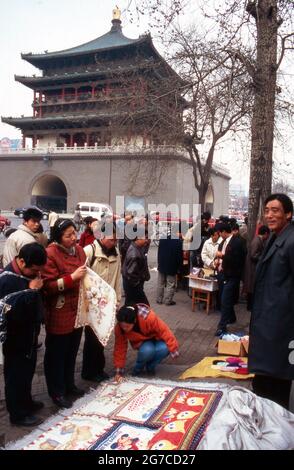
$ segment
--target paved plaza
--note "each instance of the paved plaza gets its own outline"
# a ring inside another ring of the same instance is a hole
[[[215,332],[219,318],[219,313],[214,311],[207,315],[203,307],[192,312],[190,298],[185,290],[179,288],[175,296],[176,306],[156,305],[156,285],[157,281],[156,262],[157,249],[152,245],[149,256],[149,264],[151,271],[151,279],[146,285],[146,292],[152,307],[169,326],[179,341],[180,349],[180,357],[175,360],[167,359],[157,368],[157,377],[161,379],[177,380],[182,372],[196,363],[206,356],[213,356],[217,354]],[[39,351],[37,368],[33,383],[33,395],[35,399],[43,401],[46,405],[40,414],[45,420],[59,411],[48,396],[43,369],[43,362],[45,334],[43,327],[40,339],[44,344]],[[19,439],[34,429],[11,426],[5,406],[2,366],[0,366],[0,445]],[[230,327],[230,331],[242,331],[247,334],[250,316],[246,309],[246,305],[242,303],[236,307],[238,322]],[[76,376],[76,384],[86,390],[95,387],[95,383],[82,380],[80,376],[82,357],[82,342],[77,359]],[[106,348],[106,372],[110,375],[114,375],[114,369],[112,364],[113,336]],[[127,373],[131,371],[136,353],[129,348],[127,366]],[[200,381],[213,382],[217,381],[234,384],[238,381],[225,379],[199,379]],[[239,380],[238,385],[250,387],[250,380]],[[293,399],[292,401],[292,412],[293,410]]]

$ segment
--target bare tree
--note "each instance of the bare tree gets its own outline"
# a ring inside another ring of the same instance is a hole
[[[256,63],[250,74],[254,84],[254,104],[251,131],[250,185],[249,192],[249,222],[248,226],[249,240],[253,236],[257,220],[262,210],[264,200],[271,193],[272,183],[273,149],[275,118],[275,107],[276,95],[279,90],[277,86],[277,73],[290,40],[293,36],[293,32],[280,35],[280,54],[278,58],[278,49],[279,27],[283,24],[282,13],[287,14],[286,7],[291,7],[290,2],[274,0],[261,0],[257,1],[248,1],[246,9],[256,23],[257,36],[256,41]]]
[[[249,241],[253,235],[257,220],[261,213],[264,199],[271,191],[272,179],[273,149],[276,103],[277,93],[281,92],[281,88],[277,86],[277,74],[286,52],[294,48],[293,9],[294,5],[292,0],[243,0],[224,0],[220,1],[216,0],[211,7],[211,2],[203,2],[203,8],[204,16],[214,21],[218,28],[218,44],[227,44],[227,51],[247,68],[248,79],[251,83],[254,97],[253,111],[251,125],[251,150],[249,206]],[[163,13],[164,21],[172,20],[184,6],[184,2],[177,2],[177,14],[167,9]],[[143,0],[137,0],[142,5],[147,3]],[[158,3],[158,0],[152,2]]]
[[[209,186],[213,161],[218,144],[229,133],[234,134],[247,129],[250,115],[252,90],[248,84],[246,68],[222,46],[215,42],[205,40],[193,31],[188,32],[174,30],[171,40],[176,50],[173,58],[173,62],[176,68],[181,71],[181,75],[190,85],[186,93],[188,106],[183,118],[183,125],[180,129],[181,133],[177,135],[177,139],[188,151],[193,170],[195,186],[199,194],[199,202],[203,210],[205,209],[205,198]]]

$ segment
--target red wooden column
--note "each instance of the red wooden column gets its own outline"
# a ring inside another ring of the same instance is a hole
[[[89,133],[86,133],[86,143],[88,147],[89,145],[90,136]]]
[[[36,90],[34,90],[33,106],[33,115],[35,118],[36,114]]]
[[[36,146],[37,140],[37,136],[35,134],[33,135],[32,144],[33,148],[37,147]]]
[[[42,96],[43,94],[41,90],[39,93],[39,107],[40,105],[39,110],[39,117],[42,117]]]
[[[65,90],[63,86],[61,93],[61,98],[63,102],[65,99]]]
[[[26,137],[23,133],[22,135],[22,148],[25,149],[26,147]]]
[[[96,98],[95,97],[95,85],[92,85],[92,99]]]
[[[108,81],[105,86],[105,93],[106,97],[108,97],[110,93],[110,87]]]
[[[70,147],[73,147],[73,134],[70,134]]]
[[[75,100],[79,99],[78,98],[78,89],[76,86],[75,91]]]

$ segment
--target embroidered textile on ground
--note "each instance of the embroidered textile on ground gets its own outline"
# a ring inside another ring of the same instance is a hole
[[[102,390],[100,387],[96,394],[90,402],[75,411],[75,414],[83,416],[102,416],[109,417],[114,414],[127,403],[142,390],[146,387],[144,384],[136,382],[127,381],[119,384],[107,383],[102,386]]]
[[[153,414],[155,409],[162,403],[165,398],[173,388],[169,386],[147,385],[134,396],[125,403],[117,410],[111,415],[112,419],[131,422],[136,423],[145,423],[148,418]]]
[[[149,448],[148,445],[149,441],[153,438],[157,431],[153,429],[149,429],[145,426],[134,423],[124,423],[122,422],[115,425],[89,449],[92,450],[145,450]]]
[[[173,382],[142,382],[135,380],[126,380],[118,385],[110,381],[88,395],[80,399],[71,410],[62,410],[63,416],[59,415],[40,426],[40,432],[35,431],[30,435],[12,445],[12,449],[45,450],[63,450],[110,449],[114,450],[131,449],[195,449],[203,436],[210,419],[215,411],[223,393],[215,389],[205,390],[199,388],[177,387],[178,383]]]
[[[247,369],[241,369],[237,367],[225,367],[221,367],[221,360],[225,365],[229,356],[219,356],[215,357],[206,357],[196,364],[190,368],[183,372],[179,379],[199,378],[210,377],[223,377],[236,379],[241,380],[253,378],[254,374],[245,373]],[[234,357],[235,362],[238,361],[242,361],[247,367],[248,358],[244,357],[240,358]],[[217,363],[220,365],[215,365]],[[236,374],[236,369],[238,371]]]
[[[200,441],[211,418],[217,407],[222,396],[222,392],[205,390],[201,391],[185,388],[176,388],[171,391],[146,423],[147,425],[160,427],[160,431],[149,441],[149,449],[180,449],[184,450],[189,449],[195,449]]]
[[[24,447],[24,450],[86,450],[94,443],[95,443],[99,436],[104,435],[107,430],[113,426],[113,422],[104,418],[94,418],[86,417],[70,416],[65,418],[47,431],[42,434],[34,441]]]

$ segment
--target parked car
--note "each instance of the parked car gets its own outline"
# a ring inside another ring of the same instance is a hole
[[[0,216],[0,232],[4,232],[6,228],[10,226],[11,225],[11,221],[7,218],[1,215]]]
[[[106,204],[102,203],[83,202],[79,202],[76,206],[75,211],[75,216],[78,212],[83,219],[88,216],[93,216],[91,217],[95,218],[100,221],[103,216],[113,216],[113,213],[111,207]]]
[[[14,215],[22,218],[23,216],[24,211],[28,208],[27,207],[23,207],[21,208],[16,208],[14,211]],[[44,220],[48,220],[49,213],[40,208],[37,209],[40,209],[43,213],[43,218]]]

